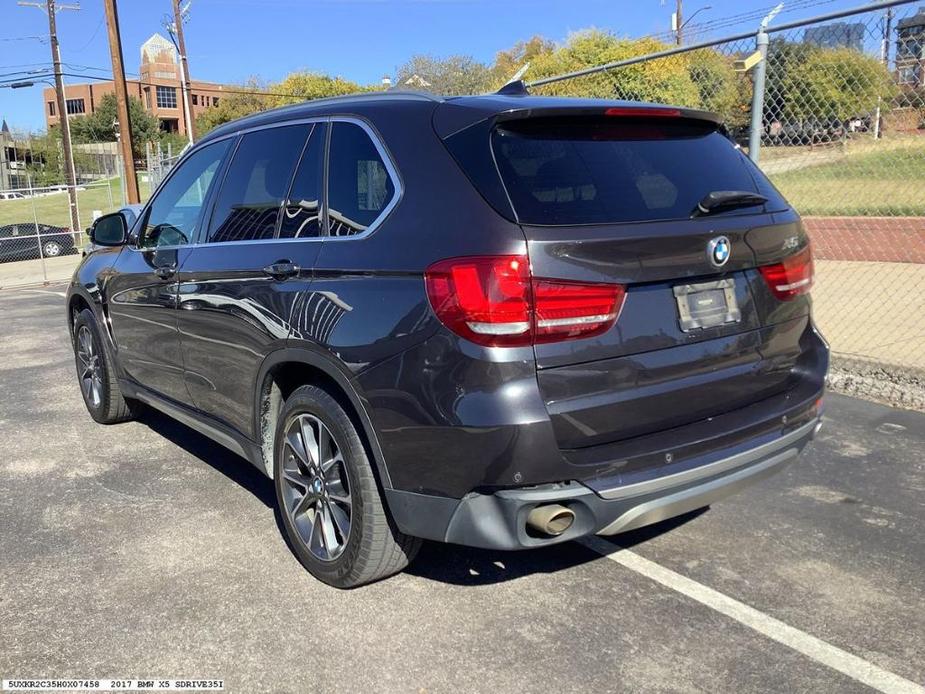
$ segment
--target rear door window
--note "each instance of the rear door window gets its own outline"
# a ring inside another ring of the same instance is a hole
[[[319,123],[314,128],[300,161],[284,208],[279,234],[280,238],[309,238],[318,237],[322,235],[321,212],[324,166],[324,153],[327,124]]]
[[[209,229],[209,242],[222,242],[267,239],[274,237],[279,213],[295,168],[312,126],[308,124],[263,129],[243,136],[230,164],[217,197]]]
[[[739,150],[710,123],[685,120],[655,122],[651,120],[616,118],[538,118],[502,124],[492,132],[492,144],[498,168],[520,222],[541,225],[570,225],[650,221],[689,218],[700,200],[709,192],[730,190],[769,193],[770,184],[759,186],[755,175],[762,176]],[[740,208],[733,213],[753,213],[762,207]]]
[[[395,186],[389,171],[375,144],[365,130],[357,124],[348,122],[334,122],[332,126],[329,161],[328,202],[329,232],[330,236],[349,236],[363,233],[386,212],[396,193]]]

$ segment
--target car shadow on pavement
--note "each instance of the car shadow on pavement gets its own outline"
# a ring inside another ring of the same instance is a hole
[[[425,542],[417,558],[406,571],[411,575],[452,585],[471,586],[496,584],[535,574],[550,574],[601,559],[600,554],[576,542],[569,542],[531,550],[509,551],[488,550],[435,542]],[[248,491],[267,507],[272,508],[281,535],[286,538],[276,503],[273,482],[247,461],[187,426],[147,406],[140,412],[137,420]],[[605,539],[614,545],[614,549],[628,549],[680,527],[703,513],[705,508],[660,523]],[[291,553],[293,547],[285,539]]]
[[[474,586],[500,583],[535,574],[549,574],[601,559],[601,555],[577,542],[568,542],[547,547],[520,551],[507,551],[487,550],[427,541],[413,564],[407,569],[407,573],[431,580],[463,586]],[[708,509],[700,509],[695,511],[633,531],[604,539],[613,544],[614,550],[629,549],[682,526],[704,513]]]
[[[275,508],[276,503],[273,482],[248,461],[180,422],[149,407],[144,407],[138,416],[137,421],[219,472],[251,493],[262,503],[269,508]]]

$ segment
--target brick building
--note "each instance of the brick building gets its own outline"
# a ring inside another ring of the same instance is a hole
[[[145,109],[159,119],[161,130],[186,134],[187,126],[183,106],[179,62],[175,46],[167,39],[156,32],[141,47],[141,60],[138,80],[126,80],[129,95],[140,100]],[[76,116],[93,113],[101,98],[115,90],[113,81],[100,81],[83,84],[69,84],[65,86],[66,107],[69,115]],[[191,85],[193,114],[194,118],[206,109],[219,103],[225,85],[191,79]],[[54,89],[49,87],[43,90],[44,110],[47,126],[57,125],[59,121]]]
[[[896,65],[900,84],[910,87],[925,87],[925,7],[920,7],[916,15],[900,20],[897,24],[897,42]]]

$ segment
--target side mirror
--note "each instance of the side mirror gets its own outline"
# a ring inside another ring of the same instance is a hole
[[[122,214],[117,212],[99,217],[94,224],[92,229],[91,240],[94,243],[101,246],[119,246],[125,244],[127,240],[127,226],[124,218]]]

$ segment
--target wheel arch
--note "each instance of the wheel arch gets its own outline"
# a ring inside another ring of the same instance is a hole
[[[91,300],[78,291],[74,291],[67,299],[67,318],[69,330],[69,334],[73,337],[73,331],[76,315],[85,309],[93,311]]]
[[[263,452],[266,471],[269,476],[273,477],[273,439],[276,419],[283,403],[290,393],[302,385],[317,385],[324,388],[339,401],[358,428],[360,434],[372,456],[378,479],[383,489],[391,489],[392,485],[383,453],[364,398],[351,378],[333,359],[310,349],[295,347],[287,347],[275,351],[266,357],[258,374],[256,382],[253,425],[256,438]]]

